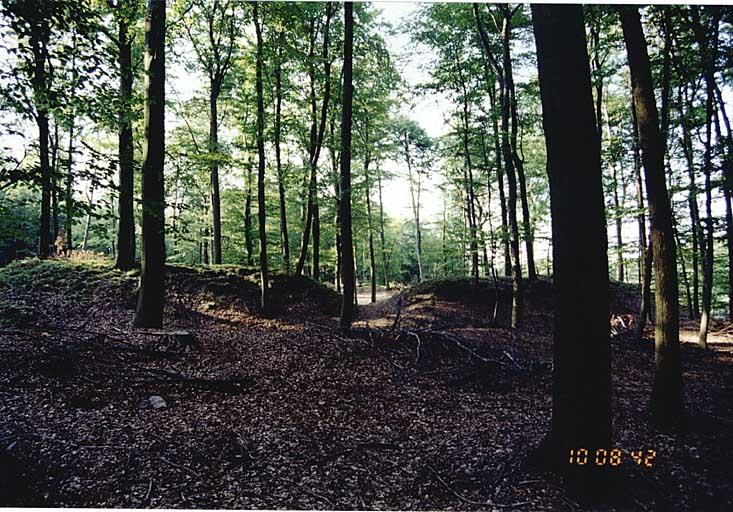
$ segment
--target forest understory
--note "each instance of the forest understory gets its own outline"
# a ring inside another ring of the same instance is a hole
[[[0,270],[0,506],[291,509],[600,510],[733,510],[733,462],[733,336],[729,325],[714,324],[707,352],[686,341],[697,326],[683,321],[682,363],[688,421],[684,431],[660,433],[650,426],[646,409],[654,372],[653,331],[648,329],[644,343],[634,340],[633,321],[638,305],[636,286],[613,284],[610,290],[612,319],[612,411],[615,448],[657,451],[652,467],[639,466],[627,457],[612,472],[608,496],[603,503],[585,504],[565,491],[560,477],[529,465],[527,457],[550,427],[552,374],[552,285],[543,279],[528,289],[526,322],[514,337],[507,326],[511,299],[510,281],[482,281],[478,293],[468,280],[434,281],[407,288],[372,305],[359,305],[359,317],[348,337],[337,330],[339,295],[311,279],[274,276],[272,289],[275,318],[259,315],[259,291],[254,270],[228,265],[210,269],[168,266],[165,330],[133,330],[136,274],[117,271],[105,260],[22,260]],[[498,326],[486,325],[498,296]],[[167,405],[155,410],[147,400],[157,394]]]

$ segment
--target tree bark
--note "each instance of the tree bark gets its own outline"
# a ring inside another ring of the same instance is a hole
[[[367,149],[364,164],[365,188],[365,195],[367,219],[368,245],[370,272],[371,303],[376,303],[377,279],[373,234],[371,200],[370,195],[371,189],[369,179],[370,152],[368,146]],[[369,143],[367,138],[367,145]]]
[[[251,212],[252,194],[252,176],[253,164],[250,159],[247,163],[247,167],[245,199],[245,216],[244,220],[245,238],[245,247],[247,255],[247,265],[250,266],[254,265],[254,252],[252,230],[252,216]]]
[[[382,264],[384,286],[388,290],[390,289],[385,240],[385,228],[383,204],[382,183],[382,173],[381,168],[377,165],[378,193],[379,191],[379,215],[380,237],[381,256]]]
[[[34,62],[32,83],[36,110],[35,116],[39,134],[39,155],[41,191],[40,226],[37,253],[40,258],[46,258],[50,256],[52,243],[50,218],[51,210],[51,172],[49,162],[49,119],[48,76],[46,68],[48,59],[47,48],[50,36],[50,30],[46,19],[42,16],[38,27],[34,27],[31,37],[31,44]]]
[[[164,109],[165,105],[165,30],[166,9],[165,0],[148,0],[148,7],[146,25],[146,63],[147,61],[145,96],[145,140],[143,160],[142,193],[142,242],[141,273],[137,307],[134,325],[138,327],[160,328],[163,322],[165,259],[165,204],[164,181],[165,131]]]
[[[656,319],[655,326],[655,352],[656,370],[650,406],[654,420],[660,425],[667,426],[679,421],[683,412],[682,397],[682,382],[679,349],[679,310],[676,247],[674,239],[671,208],[665,180],[664,143],[659,123],[647,47],[637,6],[624,6],[619,8],[630,68],[635,110],[643,161],[650,217],[655,286]]]
[[[218,151],[218,98],[220,91],[220,85],[216,78],[211,78],[210,83],[211,90],[209,99],[210,115],[209,142],[209,149],[211,161],[210,168],[210,198],[212,213],[213,238],[212,249],[212,258],[214,264],[222,264],[221,225],[221,208],[219,178]]]
[[[128,24],[124,17],[124,13],[120,13],[122,17],[118,24],[118,38],[120,78],[119,91],[120,99],[118,145],[119,169],[119,202],[118,209],[119,219],[117,235],[117,250],[116,267],[121,270],[131,270],[135,265],[136,246],[135,233],[134,204],[134,155],[131,101],[133,89],[132,44]]]
[[[284,271],[289,274],[291,270],[290,265],[290,252],[286,210],[286,201],[284,181],[284,176],[281,159],[281,121],[282,99],[282,58],[283,32],[280,31],[277,58],[275,68],[275,95],[276,99],[275,110],[274,135],[276,165],[278,184],[278,190],[280,214],[280,222],[281,244]]]
[[[257,182],[258,198],[258,224],[260,252],[259,257],[260,271],[261,303],[262,311],[267,315],[270,311],[268,262],[267,255],[266,220],[265,181],[264,118],[263,79],[263,51],[262,28],[258,16],[258,8],[259,2],[253,2],[253,19],[255,27],[257,44],[256,59],[256,86],[257,108],[257,137],[258,159],[258,178]]]
[[[340,215],[342,246],[343,297],[339,324],[341,329],[350,330],[354,310],[355,282],[351,205],[351,142],[353,90],[352,78],[353,74],[353,2],[344,2],[344,43],[343,76],[343,99],[341,129],[340,187],[341,191],[340,206]]]
[[[316,76],[313,61],[314,57],[315,37],[313,22],[311,20],[311,44],[309,58],[310,91],[311,113],[312,119],[309,154],[310,176],[308,191],[308,203],[299,258],[295,270],[296,275],[301,275],[306,261],[311,230],[314,238],[313,249],[313,279],[319,279],[319,249],[320,235],[317,200],[317,171],[319,157],[324,135],[331,88],[331,61],[329,57],[330,22],[334,11],[332,2],[328,2],[326,8],[326,19],[324,27],[324,37],[322,53],[322,60],[324,68],[324,94],[318,126],[316,125],[317,119],[315,89]]]
[[[577,479],[587,492],[601,487],[600,477],[603,473],[593,465],[568,465],[570,450],[585,448],[592,454],[596,448],[607,449],[611,444],[610,392],[610,360],[607,239],[600,156],[591,85],[590,73],[581,6],[536,4],[532,8],[547,151],[551,206],[555,302],[553,399],[551,431],[544,445],[552,462]]]

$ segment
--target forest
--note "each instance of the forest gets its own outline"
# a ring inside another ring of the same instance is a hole
[[[371,510],[733,510],[733,130],[733,8],[722,5],[637,5],[426,2],[314,2],[214,0],[0,0],[0,506],[47,507]]]

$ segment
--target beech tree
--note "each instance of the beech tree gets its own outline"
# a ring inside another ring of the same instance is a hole
[[[673,231],[672,214],[665,179],[664,154],[664,142],[659,123],[647,46],[637,7],[619,7],[631,75],[634,108],[645,174],[645,180],[651,225],[651,248],[654,268],[656,317],[655,322],[655,351],[656,369],[651,401],[651,410],[656,421],[664,426],[680,420],[682,409],[682,383],[679,350],[679,307],[676,249]]]
[[[145,108],[145,132],[142,173],[142,245],[141,272],[137,306],[134,324],[138,327],[160,327],[163,321],[165,265],[166,254],[165,241],[165,198],[163,173],[165,154],[165,56],[166,10],[165,0],[148,0],[145,41],[146,51]]]
[[[546,444],[550,460],[568,472],[567,460],[571,449],[585,448],[590,451],[611,446],[610,389],[610,358],[607,245],[598,130],[595,119],[589,65],[581,5],[532,5],[547,154],[547,169],[550,185],[553,249],[553,279],[555,290],[553,401],[551,428]],[[582,483],[595,485],[596,466],[574,466]]]
[[[341,126],[340,194],[339,203],[339,215],[342,251],[343,295],[339,325],[341,329],[350,329],[354,310],[355,284],[351,197],[351,156],[353,88],[353,32],[354,28],[353,15],[353,2],[344,2],[344,37],[343,60],[343,95]]]

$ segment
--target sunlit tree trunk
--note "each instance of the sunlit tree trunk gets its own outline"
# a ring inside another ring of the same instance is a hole
[[[656,370],[650,407],[655,421],[661,425],[667,426],[680,420],[683,411],[682,400],[682,382],[679,351],[679,310],[676,247],[674,239],[670,200],[666,189],[664,158],[664,143],[659,123],[647,47],[637,6],[625,6],[619,8],[631,75],[633,98],[645,175],[645,180],[651,223],[651,241],[655,279],[655,300],[656,308],[655,331],[655,352]]]
[[[261,310],[266,314],[270,312],[269,289],[269,279],[267,253],[266,222],[265,174],[264,121],[263,66],[263,49],[262,28],[258,14],[258,2],[253,2],[253,18],[256,35],[256,86],[257,108],[257,138],[258,160],[258,177],[257,182],[259,246],[260,250],[259,259],[261,295]]]

